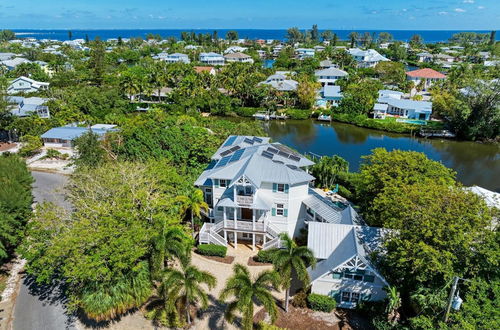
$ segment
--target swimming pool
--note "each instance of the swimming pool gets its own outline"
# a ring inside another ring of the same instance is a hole
[[[397,122],[401,122],[410,124],[419,125],[425,125],[428,123],[424,120],[420,120],[408,119],[397,119]]]

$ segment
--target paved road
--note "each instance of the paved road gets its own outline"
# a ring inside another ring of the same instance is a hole
[[[13,330],[47,330],[76,329],[74,318],[66,313],[64,305],[65,301],[60,286],[41,286],[36,284],[27,276],[23,281],[16,302],[14,314]],[[66,176],[58,174],[39,172],[31,172],[35,180],[33,192],[36,202],[50,201],[69,209],[69,205],[64,199],[63,185],[68,181]]]

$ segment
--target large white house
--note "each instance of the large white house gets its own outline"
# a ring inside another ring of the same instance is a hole
[[[199,58],[200,62],[210,65],[224,65],[225,61],[224,57],[220,54],[212,52],[208,52],[210,53],[200,53]]]
[[[153,58],[164,61],[168,63],[177,63],[179,62],[188,64],[190,61],[189,56],[186,54],[179,53],[167,54],[169,53],[161,52]]]
[[[317,79],[319,83],[320,82],[322,86],[334,85],[338,79],[349,76],[348,75],[348,73],[340,69],[332,67],[324,69],[320,70],[318,70],[314,73]]]
[[[23,93],[21,92],[27,93],[36,92],[41,90],[45,90],[49,88],[49,83],[45,82],[40,82],[24,76],[22,76],[13,80],[10,84],[7,89],[7,94]]]
[[[296,91],[299,83],[297,81],[290,79],[286,76],[284,74],[276,73],[276,74],[269,76],[265,81],[258,83],[260,84],[272,86],[274,88],[280,91]]]
[[[248,55],[240,52],[235,52],[233,53],[229,53],[225,55],[224,56],[225,61],[229,63],[231,62],[248,63],[253,63],[254,61],[251,56]]]
[[[266,249],[281,246],[280,233],[287,233],[292,237],[298,236],[302,228],[309,228],[308,243],[318,261],[318,267],[309,270],[312,280],[312,292],[334,296],[347,303],[341,307],[353,307],[360,299],[373,300],[383,299],[386,295],[381,288],[387,284],[382,276],[378,274],[369,260],[368,253],[361,248],[364,244],[379,245],[372,235],[356,238],[359,234],[365,232],[375,233],[378,229],[367,227],[351,205],[333,202],[317,193],[310,185],[316,179],[308,173],[308,168],[315,163],[302,155],[279,143],[271,143],[268,137],[240,136],[229,136],[212,157],[212,161],[194,184],[203,191],[205,200],[209,207],[206,217],[211,221],[204,224],[199,233],[199,244],[209,243],[227,246],[229,241],[236,249],[239,241]],[[341,278],[332,278],[331,272],[342,273]],[[344,292],[349,292],[349,301],[343,300]]]
[[[432,112],[432,102],[424,101],[418,101],[406,99],[402,99],[403,94],[402,92],[387,90],[379,90],[379,97],[373,108],[374,118],[379,118],[383,119],[387,116],[394,116],[416,120],[430,120]]]
[[[379,63],[383,61],[388,61],[390,60],[383,56],[374,49],[362,50],[357,48],[353,48],[348,51],[351,56],[357,61],[357,66],[361,68],[366,68],[375,67]]]

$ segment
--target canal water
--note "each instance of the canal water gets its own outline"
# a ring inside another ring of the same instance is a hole
[[[500,192],[500,145],[486,144],[438,139],[429,139],[413,138],[407,135],[392,134],[380,131],[367,129],[343,123],[323,123],[312,120],[288,120],[286,121],[272,121],[263,123],[265,130],[273,140],[290,146],[302,153],[311,152],[320,155],[338,155],[349,161],[351,171],[358,170],[363,155],[368,155],[373,148],[383,147],[389,150],[399,149],[423,152],[430,158],[441,162],[448,167],[453,168],[457,173],[457,177],[465,186],[478,185],[494,191]]]

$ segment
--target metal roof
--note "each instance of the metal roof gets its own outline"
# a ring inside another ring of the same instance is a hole
[[[49,130],[40,136],[43,138],[58,139],[65,140],[73,140],[81,136],[90,130],[86,127],[57,127]],[[101,136],[113,130],[114,129],[92,129],[92,132]]]
[[[259,187],[262,182],[293,184],[308,182],[315,179],[301,168],[315,163],[287,147],[279,143],[269,143],[269,138],[263,137],[236,136],[230,136],[211,158],[218,163],[211,163],[195,182],[196,186],[207,185],[207,180],[212,179],[227,179],[233,182],[237,179],[244,175],[255,185]]]
[[[364,226],[359,226],[335,224],[313,222],[309,222],[308,227],[308,247],[312,250],[315,257],[323,260],[318,263],[315,269],[309,269],[310,276],[312,281],[335,269],[353,257],[357,256],[365,263],[375,270],[370,262],[369,254],[380,249],[383,238],[390,231],[386,229]],[[384,282],[385,280],[381,275],[377,273],[377,274]]]

